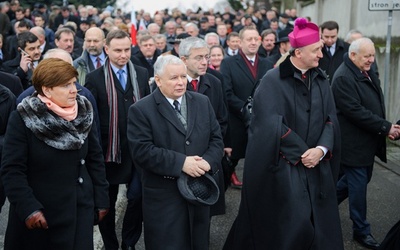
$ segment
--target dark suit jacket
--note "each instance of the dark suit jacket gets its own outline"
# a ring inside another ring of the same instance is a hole
[[[42,54],[43,55],[49,50],[55,48],[51,43],[46,41],[46,43],[43,51]]]
[[[8,73],[0,71],[0,84],[6,87],[17,97],[23,92],[23,88],[20,80],[18,77]]]
[[[226,134],[228,125],[228,112],[225,101],[225,95],[220,80],[211,74],[208,73],[203,76],[200,76],[200,79],[198,87],[198,93],[206,95],[210,101],[221,129],[221,133],[224,139]],[[220,197],[217,203],[211,207],[211,215],[217,215],[225,213],[225,197],[224,192],[220,192]],[[214,175],[220,189],[221,190],[225,190],[223,176],[223,172],[222,167],[219,163],[219,170],[218,174]],[[192,87],[190,83],[188,83],[187,88],[189,91],[193,91]]]
[[[187,131],[183,126],[172,106],[163,95],[158,88],[153,93],[131,106],[129,110],[128,135],[130,150],[136,165],[142,168],[143,201],[144,231],[146,248],[153,249],[208,249],[208,233],[209,221],[209,206],[194,206],[183,198],[177,188],[177,179],[181,174],[186,156],[198,155],[204,158],[210,165],[213,171],[215,171],[223,153],[223,144],[219,126],[208,98],[203,95],[189,91],[185,92],[187,105]],[[166,241],[161,239],[174,239]]]
[[[214,110],[217,119],[221,129],[221,133],[223,136],[225,135],[228,123],[228,112],[226,106],[224,102],[224,94],[221,82],[216,77],[208,73],[200,77],[198,89],[198,93],[206,95],[209,99]],[[193,88],[189,82],[186,89],[193,92]]]
[[[133,98],[133,91],[129,74],[128,76],[127,87],[124,91],[114,73],[113,73],[114,80],[118,98],[118,119],[120,138],[120,144],[122,156],[122,160],[121,164],[113,163],[106,163],[106,167],[107,179],[110,184],[118,184],[127,183],[131,180],[133,167],[132,159],[130,157],[126,132],[128,111],[129,107],[134,103]],[[87,75],[85,87],[91,91],[96,101],[98,107],[102,142],[103,154],[106,155],[108,146],[109,136],[109,108],[104,73],[104,67],[100,67]],[[140,95],[142,98],[150,93],[148,81],[148,75],[147,70],[141,67],[134,65],[136,72]]]
[[[319,61],[319,67],[325,71],[329,78],[331,83],[334,76],[334,74],[337,69],[341,64],[343,60],[344,55],[348,52],[349,44],[340,39],[337,39],[335,51],[334,55],[331,57],[328,53],[326,47],[322,48],[323,57]]]
[[[64,19],[60,12],[56,17],[54,21],[54,25],[53,27],[49,27],[55,32],[56,32],[59,26],[62,25],[63,25],[63,21]],[[78,18],[78,17],[71,15],[70,15],[68,19],[68,21],[72,21],[76,23],[79,28],[79,26],[80,22]]]
[[[158,57],[161,53],[157,48],[152,59],[152,64],[150,65],[141,51],[139,49],[138,53],[131,57],[131,60],[133,64],[143,67],[147,69],[149,74],[149,77],[154,77],[154,70],[153,66],[155,63]]]
[[[257,73],[257,77],[253,78],[250,70],[247,66],[246,63],[240,54],[233,56],[224,58],[221,64],[220,72],[221,72],[224,78],[224,87],[226,94],[229,113],[229,122],[231,138],[230,139],[233,150],[232,153],[232,158],[237,159],[244,158],[247,141],[247,136],[244,121],[243,123],[241,110],[249,96],[250,96],[257,81],[261,79],[269,69],[273,69],[273,66],[267,59],[259,57]]]

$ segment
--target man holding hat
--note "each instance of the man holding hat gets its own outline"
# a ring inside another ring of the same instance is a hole
[[[281,250],[302,249],[343,249],[342,233],[336,197],[336,182],[340,157],[340,135],[335,106],[327,77],[318,67],[318,62],[322,55],[323,44],[320,38],[318,26],[302,18],[297,18],[293,32],[288,35],[291,47],[290,56],[276,68],[268,71],[262,80],[254,96],[253,115],[249,130],[249,140],[246,153],[242,197],[239,212],[223,249],[277,249]]]
[[[154,66],[155,81],[158,87],[151,95],[142,99],[130,107],[128,117],[128,126],[127,133],[131,155],[142,174],[143,202],[144,238],[146,249],[208,249],[209,241],[210,206],[215,203],[218,196],[218,188],[211,175],[216,174],[223,152],[223,143],[219,125],[208,97],[193,91],[186,91],[187,81],[186,66],[182,60],[172,55],[166,55],[158,58]]]

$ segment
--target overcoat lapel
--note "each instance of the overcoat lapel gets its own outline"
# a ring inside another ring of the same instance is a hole
[[[158,88],[155,90],[154,97],[155,101],[157,105],[157,108],[161,115],[167,120],[183,134],[186,135],[186,133],[185,129],[183,125],[179,120],[174,110],[170,104],[167,100],[162,94]]]
[[[187,129],[186,138],[189,138],[193,130],[194,126],[194,125],[196,122],[196,116],[192,114],[196,114],[197,112],[196,107],[193,102],[192,95],[190,92],[186,92],[185,95],[186,95],[187,113]]]
[[[210,88],[210,82],[209,82],[207,77],[203,76],[200,77],[200,82],[198,83],[200,83],[198,91],[198,93],[204,94],[207,90],[208,89]]]
[[[242,70],[245,74],[251,81],[254,85],[255,82],[255,79],[253,77],[249,68],[248,68],[246,63],[243,58],[239,55],[237,55],[236,58],[236,62],[239,68],[242,69]]]

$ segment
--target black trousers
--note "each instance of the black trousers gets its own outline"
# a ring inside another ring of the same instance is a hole
[[[139,239],[141,234],[142,228],[142,211],[141,192],[140,194],[140,198],[133,199],[129,196],[124,218],[122,230],[122,241],[123,239],[122,247],[127,247],[131,246],[133,248]],[[102,222],[99,223],[99,227],[102,237],[104,244],[106,250],[119,250],[119,244],[118,239],[115,228],[115,218],[116,212],[115,207],[118,195],[119,185],[109,185],[109,190],[110,206],[109,213],[105,217]],[[136,186],[136,181],[132,181],[128,187],[128,192],[130,189],[130,187],[134,182]]]

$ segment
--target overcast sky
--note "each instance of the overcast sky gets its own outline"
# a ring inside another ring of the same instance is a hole
[[[137,11],[143,9],[148,12],[152,15],[154,15],[155,11],[160,10],[167,8],[172,9],[176,7],[183,11],[189,8],[195,11],[200,7],[205,11],[210,8],[214,8],[215,12],[224,12],[224,7],[228,2],[225,0],[164,0],[160,1],[150,0],[117,0],[117,7],[121,7],[125,13],[129,13],[133,7]]]

